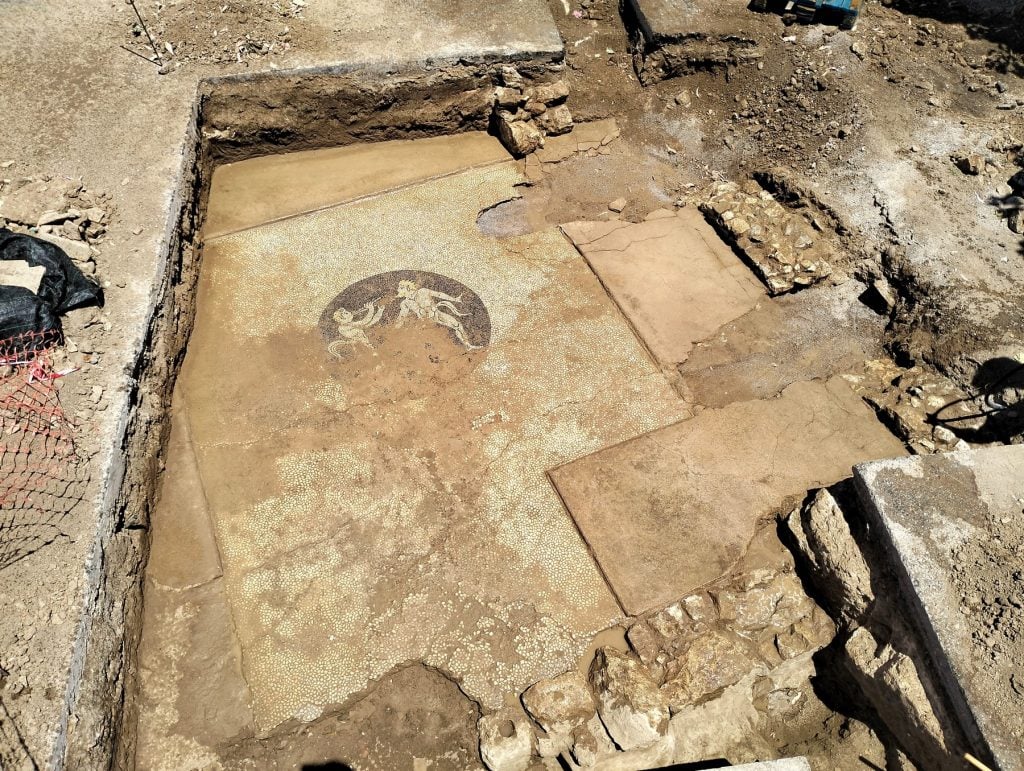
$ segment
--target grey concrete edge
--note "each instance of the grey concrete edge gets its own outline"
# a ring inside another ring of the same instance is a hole
[[[932,666],[931,672],[923,671],[919,675],[930,678],[934,687],[944,694],[960,727],[970,744],[992,756],[992,749],[983,734],[960,684],[942,647],[935,629],[910,574],[902,560],[892,558],[898,552],[894,535],[885,518],[871,489],[871,485],[877,472],[886,468],[897,468],[908,463],[921,463],[918,455],[867,462],[854,467],[854,482],[861,508],[880,553],[884,554],[901,590],[898,600],[909,613],[909,624],[919,638]]]
[[[149,331],[163,297],[161,292],[170,266],[171,250],[180,221],[190,169],[201,146],[198,130],[201,80],[191,104],[191,114],[178,149],[180,160],[167,210],[155,273],[151,280],[149,300],[143,319],[131,347],[131,367],[125,366],[126,387],[120,394],[117,426],[109,452],[102,462],[102,474],[100,512],[95,536],[85,568],[86,578],[82,609],[72,655],[69,679],[49,767],[56,769],[64,767],[68,726],[77,705],[93,625],[94,611],[103,579],[106,548],[117,527],[116,517],[126,472],[126,460],[122,451],[127,443],[132,412],[130,396],[138,384],[132,374],[144,359]]]

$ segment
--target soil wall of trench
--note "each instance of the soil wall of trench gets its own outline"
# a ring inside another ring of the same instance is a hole
[[[149,516],[158,494],[170,422],[167,418],[174,383],[186,351],[195,315],[195,293],[201,262],[201,233],[210,181],[216,165],[264,155],[350,144],[441,135],[489,128],[497,68],[507,62],[498,59],[462,60],[455,62],[430,62],[403,71],[340,67],[285,71],[210,79],[199,83],[167,230],[161,275],[153,289],[144,345],[131,368],[128,409],[118,441],[120,463],[109,471],[104,486],[103,513],[85,610],[86,620],[71,673],[73,694],[62,729],[64,767],[79,769],[133,769],[136,722],[136,656],[142,621],[142,592],[149,549]],[[527,80],[561,69],[560,57],[513,61]]]

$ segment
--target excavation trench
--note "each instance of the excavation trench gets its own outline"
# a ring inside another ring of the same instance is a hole
[[[853,727],[813,685],[816,653],[832,639],[836,626],[806,593],[772,523],[814,488],[840,481],[855,463],[904,451],[839,374],[877,350],[881,326],[842,289],[828,290],[826,312],[850,319],[857,338],[838,353],[806,329],[779,375],[775,359],[759,360],[761,335],[791,335],[794,318],[806,327],[805,300],[775,302],[693,209],[655,211],[641,224],[617,220],[537,227],[528,201],[501,216],[528,220],[496,227],[480,214],[520,195],[526,172],[489,133],[491,74],[487,66],[462,65],[417,78],[322,74],[209,84],[200,101],[176,250],[140,369],[123,525],[150,525],[152,537],[142,611],[134,605],[128,628],[141,631],[136,681],[129,686],[121,752],[141,769],[342,762],[406,768],[417,758],[458,767],[480,764],[480,751],[538,731],[523,714],[517,697],[535,682],[576,669],[617,624],[629,625],[628,648],[671,708],[672,730],[637,763],[693,762],[721,756],[724,744],[701,728],[710,721],[735,727],[730,760],[816,752],[833,764],[861,756],[885,760],[887,748],[860,723]],[[690,347],[729,325],[738,340],[753,334],[737,361],[685,368]],[[539,751],[580,761],[592,741],[609,753],[630,747],[594,718],[583,734]],[[158,457],[163,447],[163,474],[139,459]],[[540,62],[520,68],[534,78],[550,65]]]
[[[80,715],[62,734],[59,753],[69,758],[90,756],[97,742],[115,747],[118,767],[132,766],[137,734],[137,646],[142,620],[141,599],[144,568],[149,552],[149,515],[159,490],[163,455],[168,444],[171,395],[193,326],[201,254],[200,237],[213,170],[222,163],[276,152],[486,129],[491,115],[490,96],[498,60],[436,62],[429,73],[420,68],[402,72],[331,67],[208,80],[200,83],[191,127],[183,142],[178,191],[174,197],[165,240],[166,263],[154,289],[151,320],[133,370],[130,409],[125,418],[122,465],[113,470],[107,485],[113,515],[100,535],[91,581],[89,614],[82,628],[75,673],[105,671],[105,676],[86,677],[69,692],[68,711]],[[516,62],[526,77],[536,77],[556,66],[553,57]]]

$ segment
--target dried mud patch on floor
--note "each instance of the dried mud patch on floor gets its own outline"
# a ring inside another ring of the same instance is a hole
[[[476,723],[480,716],[478,705],[462,693],[457,684],[436,670],[417,663],[387,674],[349,706],[325,713],[308,723],[289,722],[266,737],[242,741],[225,752],[222,761],[228,771],[253,768],[280,769],[306,767],[344,767],[340,764],[363,769],[417,768],[462,769],[479,766]]]

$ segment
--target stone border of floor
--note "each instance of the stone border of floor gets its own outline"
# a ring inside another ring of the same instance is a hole
[[[198,82],[172,193],[167,199],[158,262],[147,305],[145,332],[132,343],[131,364],[126,367],[129,386],[121,401],[112,453],[103,462],[99,520],[85,571],[87,586],[49,768],[133,768],[136,709],[134,694],[144,572],[148,551],[148,516],[156,496],[168,428],[164,419],[192,326],[203,213],[213,169],[221,163],[267,154],[370,141],[431,136],[489,128],[498,66],[513,63],[529,81],[563,69],[563,49],[522,54],[496,54],[395,64],[345,63],[206,78]]]

